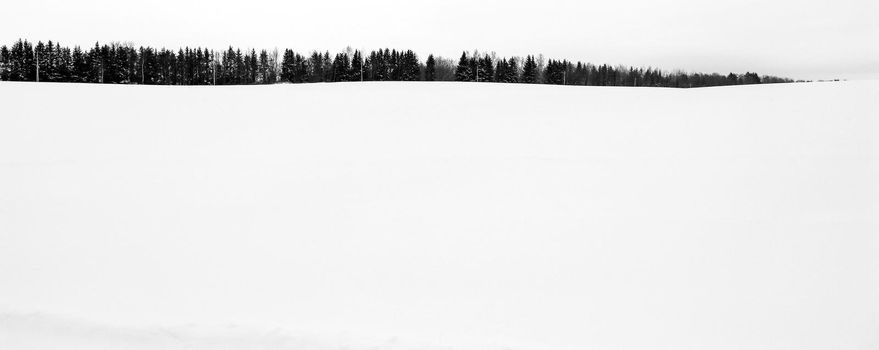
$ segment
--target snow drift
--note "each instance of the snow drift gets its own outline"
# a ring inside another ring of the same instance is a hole
[[[367,83],[231,87],[169,87],[2,83],[0,89],[0,346],[5,349],[511,349],[515,350],[656,349],[876,349],[879,345],[879,96],[878,82],[845,82],[684,90],[441,83]]]

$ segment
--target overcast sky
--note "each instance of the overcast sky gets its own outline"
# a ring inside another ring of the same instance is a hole
[[[70,45],[92,45],[96,42],[123,41],[155,46],[205,46],[217,49],[230,45],[246,48],[292,48],[304,52],[314,50],[340,51],[347,46],[369,49],[381,47],[411,48],[424,57],[429,53],[458,58],[462,50],[494,51],[500,56],[518,56],[541,53],[550,58],[563,58],[599,63],[621,64],[712,72],[747,71],[805,79],[843,78],[848,79],[879,78],[879,0],[612,0],[598,1],[570,0],[495,0],[475,1],[461,0],[427,1],[416,0],[322,1],[220,0],[210,1],[176,0],[127,1],[115,0],[29,0],[3,3],[0,21],[0,42],[8,44],[21,37],[35,41],[51,39]]]

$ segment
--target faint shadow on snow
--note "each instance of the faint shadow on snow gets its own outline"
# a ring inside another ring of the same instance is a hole
[[[449,347],[401,342],[397,337],[369,339],[364,337],[355,337],[348,333],[322,334],[298,332],[277,328],[269,330],[262,330],[234,325],[216,326],[185,325],[170,327],[130,327],[105,325],[39,313],[22,313],[0,312],[0,342],[6,350],[31,349],[212,349],[283,349],[334,350],[399,350],[408,349],[431,350],[453,350]]]

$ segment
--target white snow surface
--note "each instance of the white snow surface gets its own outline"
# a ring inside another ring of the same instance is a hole
[[[879,349],[879,81],[865,81],[692,89],[611,88],[457,83],[355,83],[232,87],[173,87],[0,83],[0,347],[5,349],[588,350]]]

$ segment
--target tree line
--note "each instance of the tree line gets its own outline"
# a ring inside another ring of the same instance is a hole
[[[367,53],[350,49],[335,54],[315,51],[305,56],[288,48],[281,53],[277,50],[243,50],[231,47],[220,52],[203,48],[158,49],[122,43],[97,44],[86,49],[76,46],[71,49],[53,41],[32,43],[21,39],[9,46],[0,45],[0,81],[72,82],[159,85],[234,85],[363,81],[457,81],[604,86],[678,87],[683,88],[731,85],[792,82],[792,80],[749,72],[742,74],[693,73],[636,67],[601,65],[563,60],[545,59],[542,55],[510,58],[476,52],[464,52],[458,61],[432,55],[422,62],[412,50],[378,49]]]

